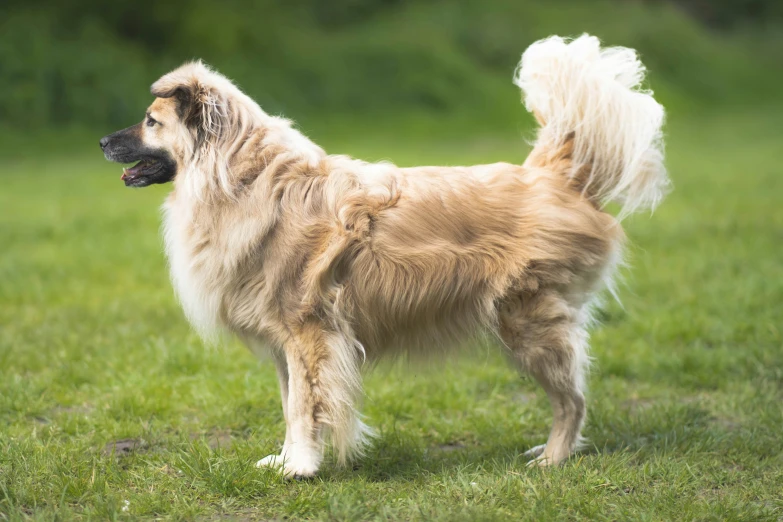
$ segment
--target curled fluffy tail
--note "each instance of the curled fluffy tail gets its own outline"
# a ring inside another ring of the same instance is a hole
[[[590,198],[601,204],[615,202],[622,205],[621,216],[643,209],[652,209],[662,200],[669,182],[663,164],[662,126],[664,119],[664,108],[653,99],[652,92],[640,89],[646,70],[633,49],[619,47],[601,48],[597,37],[584,35],[571,41],[555,36],[534,43],[524,52],[513,82],[523,90],[526,108],[534,114],[541,126],[532,157],[556,160],[569,159],[566,175]]]

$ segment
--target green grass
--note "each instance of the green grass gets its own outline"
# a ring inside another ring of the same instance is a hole
[[[159,207],[167,187],[133,191],[122,188],[117,167],[103,162],[93,135],[71,153],[45,156],[45,144],[7,154],[0,171],[0,519],[226,519],[567,520],[779,520],[783,515],[783,349],[783,224],[780,109],[743,113],[671,119],[668,138],[669,164],[676,190],[652,218],[637,216],[627,221],[632,267],[620,292],[624,306],[608,302],[592,340],[596,366],[589,383],[588,449],[554,470],[527,469],[520,452],[545,440],[552,418],[545,396],[530,379],[521,379],[492,347],[479,347],[476,354],[434,369],[388,368],[371,373],[366,381],[365,413],[381,434],[370,455],[353,469],[340,470],[328,459],[318,479],[286,483],[270,471],[254,469],[254,461],[278,449],[284,432],[274,369],[234,342],[219,348],[204,347],[187,326],[170,290],[159,235]],[[375,129],[314,129],[314,135],[332,151],[409,164],[521,161],[526,151],[517,132],[476,135],[468,128],[405,129],[377,121]]]

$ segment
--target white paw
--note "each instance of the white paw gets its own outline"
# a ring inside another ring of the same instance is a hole
[[[281,467],[285,461],[281,455],[276,455],[272,454],[265,457],[257,462],[256,465],[257,468],[267,467],[274,468]]]
[[[319,467],[309,459],[303,458],[297,458],[296,455],[274,455],[274,454],[263,458],[256,463],[256,467],[260,468],[264,467],[277,469],[286,479],[297,479],[314,477]]]

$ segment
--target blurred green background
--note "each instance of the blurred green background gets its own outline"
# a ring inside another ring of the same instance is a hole
[[[519,122],[518,95],[508,84],[521,52],[533,41],[551,34],[574,35],[590,31],[609,43],[637,48],[653,74],[652,85],[669,109],[712,107],[716,104],[757,104],[778,97],[783,61],[783,38],[780,31],[783,3],[777,0],[663,0],[519,1],[356,0],[224,1],[191,0],[114,2],[92,0],[50,1],[5,0],[0,10],[0,122],[20,132],[76,124],[109,129],[137,121],[149,100],[148,88],[154,79],[188,59],[201,58],[232,78],[270,113],[282,113],[306,124],[330,116],[371,119],[378,115],[410,113],[440,117],[454,114],[498,124]]]
[[[781,520],[783,472],[783,180],[783,2],[776,0],[489,0],[466,2],[395,0],[184,1],[0,0],[0,520],[264,519],[399,520]],[[317,480],[290,484],[253,463],[281,447],[284,429],[275,370],[235,341],[216,348],[203,345],[186,322],[170,287],[160,236],[160,206],[171,185],[128,191],[120,180],[120,166],[106,162],[97,146],[100,136],[139,121],[151,100],[149,84],[184,61],[200,57],[234,80],[270,113],[287,115],[328,152],[348,153],[367,160],[389,159],[402,165],[524,162],[534,130],[510,78],[524,48],[539,37],[587,33],[638,50],[650,71],[648,85],[667,108],[667,163],[675,188],[652,217],[640,214],[623,222],[630,240],[620,304],[609,299],[591,338],[596,364],[589,381],[587,449],[556,470],[527,469],[521,452],[544,441],[552,422],[548,400],[534,381],[521,379],[497,351],[481,345],[474,355],[428,371],[414,365],[368,373],[364,413],[381,434],[367,457],[352,468],[338,469],[328,457]]]

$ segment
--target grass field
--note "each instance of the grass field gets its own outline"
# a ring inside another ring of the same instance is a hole
[[[381,435],[367,458],[352,469],[337,469],[329,459],[317,479],[288,483],[253,463],[279,447],[284,431],[274,370],[269,362],[255,360],[240,344],[206,348],[187,327],[169,285],[159,235],[159,207],[167,187],[130,191],[121,186],[119,168],[102,160],[95,135],[68,151],[44,154],[48,146],[6,152],[0,169],[0,520],[89,518],[419,520],[783,520],[783,201],[781,109],[671,118],[667,143],[674,193],[653,216],[635,216],[627,221],[631,265],[620,293],[624,305],[608,302],[592,340],[596,366],[590,380],[587,426],[588,449],[557,469],[527,469],[521,451],[546,440],[552,416],[545,396],[530,379],[518,377],[493,347],[479,346],[475,354],[436,368],[381,368],[366,378],[365,413]],[[519,132],[475,134],[436,127],[421,134],[402,132],[379,121],[377,128],[331,133],[327,127],[313,133],[329,150],[406,164],[522,161],[526,151]]]

